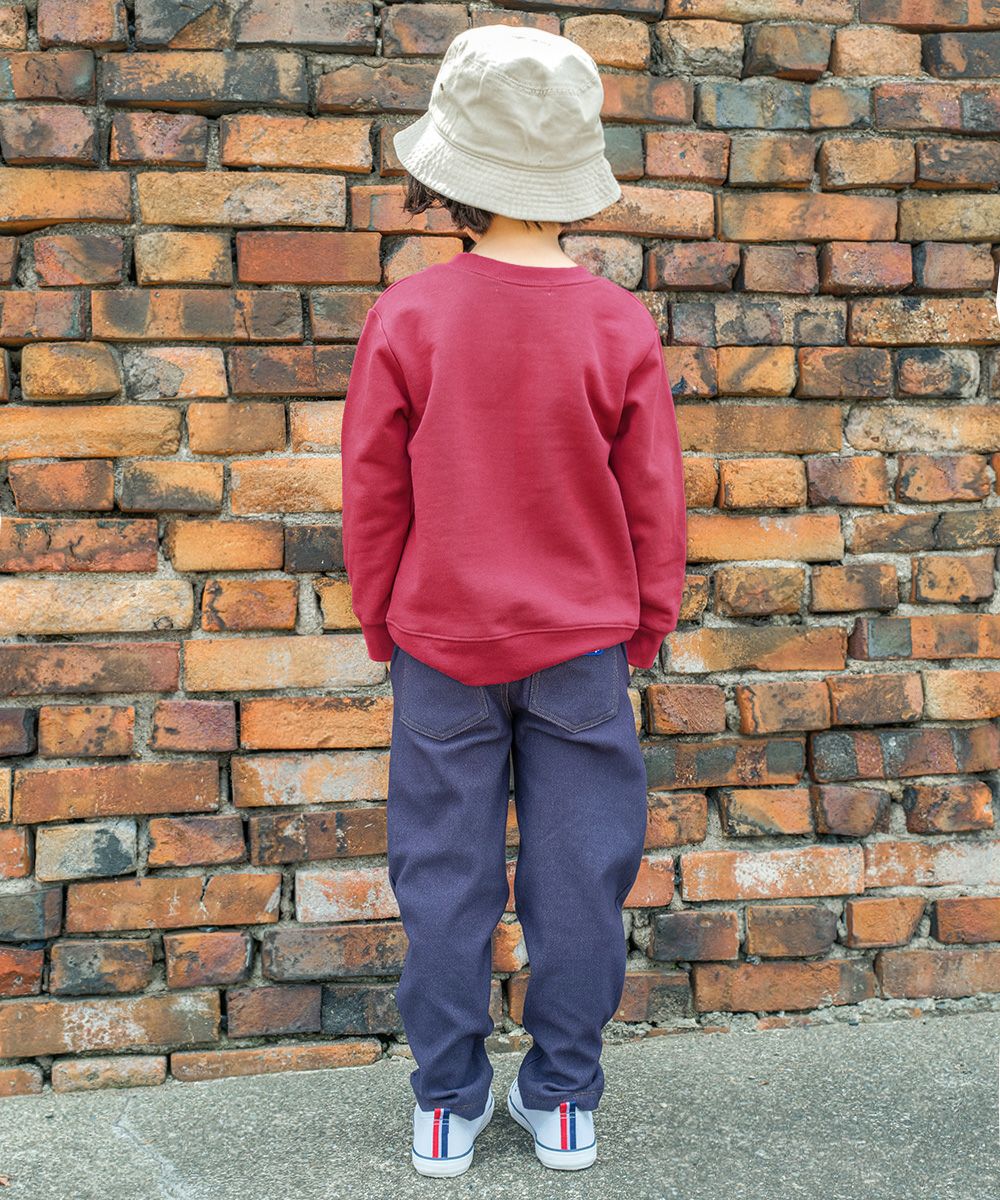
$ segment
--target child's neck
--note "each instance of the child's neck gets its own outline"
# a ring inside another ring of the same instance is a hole
[[[484,255],[505,262],[528,266],[576,266],[575,262],[564,253],[559,241],[563,226],[557,222],[544,222],[542,230],[526,229],[522,222],[509,218],[494,216],[488,230],[478,238],[471,253]]]

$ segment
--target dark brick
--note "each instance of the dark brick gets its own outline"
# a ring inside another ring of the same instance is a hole
[[[283,570],[287,573],[313,573],[344,569],[341,529],[332,525],[296,525],[285,526],[285,553]]]
[[[403,1033],[403,1023],[396,1001],[396,985],[376,983],[344,983],[324,985],[322,1004],[322,1032],[342,1036]]]
[[[53,937],[59,933],[62,925],[63,905],[62,887],[55,887],[37,889],[31,892],[0,895],[0,942],[33,942]]]
[[[72,940],[57,942],[52,946],[49,992],[62,995],[107,995],[142,991],[151,983],[153,972],[153,946],[150,938],[112,940]]]

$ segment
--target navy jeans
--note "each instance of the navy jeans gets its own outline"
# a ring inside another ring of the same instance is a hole
[[[596,1109],[603,1092],[602,1031],[621,1003],[626,967],[626,943],[620,911],[641,864],[647,824],[647,777],[631,704],[625,642],[592,654],[583,654],[510,683],[467,686],[395,646],[390,662],[393,708],[387,808],[388,871],[408,943],[396,999],[417,1068],[409,1076],[417,1102],[425,1110],[446,1106],[461,1117],[474,1118],[485,1109],[493,1073],[483,1040],[495,1029],[489,1012],[493,934],[510,898],[506,866],[506,827],[512,770],[519,843],[513,895],[530,963],[522,1023],[534,1042],[519,1066],[519,1092],[526,1107],[550,1110],[571,1099],[582,1109]]]

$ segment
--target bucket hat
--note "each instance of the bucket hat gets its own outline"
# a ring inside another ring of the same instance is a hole
[[[568,38],[539,29],[490,24],[461,31],[447,47],[434,82],[427,111],[413,123],[395,133],[392,146],[407,172],[431,189],[453,200],[513,218],[570,222],[595,214],[622,196],[607,157],[600,115],[604,97],[603,86],[594,58]]]

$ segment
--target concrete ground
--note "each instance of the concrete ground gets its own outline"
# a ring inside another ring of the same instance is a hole
[[[752,1033],[682,1034],[605,1048],[606,1091],[596,1117],[599,1156],[592,1168],[577,1172],[550,1172],[535,1159],[530,1139],[507,1115],[504,1096],[521,1056],[494,1054],[496,1114],[477,1141],[473,1167],[458,1179],[429,1180],[414,1173],[409,1160],[412,1106],[408,1059],[388,1059],[373,1066],[134,1089],[0,1099],[0,1175],[8,1178],[1,1200],[392,1200],[441,1195],[481,1200],[560,1197],[610,1200],[985,1200],[1000,1195],[1000,1128],[998,1124],[999,1012]]]

